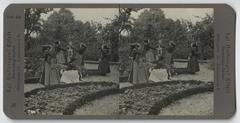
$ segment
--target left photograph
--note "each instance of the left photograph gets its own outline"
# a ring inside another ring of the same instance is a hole
[[[25,81],[24,86],[24,93],[25,97],[24,102],[24,112],[28,115],[118,115],[119,105],[119,98],[118,94],[119,88],[119,36],[121,25],[118,21],[119,19],[119,8],[27,8],[24,10],[25,14],[25,54],[24,61],[25,65],[24,72]]]

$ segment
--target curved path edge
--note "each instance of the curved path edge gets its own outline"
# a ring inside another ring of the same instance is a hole
[[[108,89],[99,91],[86,95],[82,97],[81,97],[72,103],[67,106],[66,107],[63,112],[63,115],[72,115],[76,109],[80,108],[87,103],[94,100],[99,99],[106,96],[119,93],[119,88],[110,88],[112,89]]]
[[[59,84],[43,87],[34,89],[30,91],[24,93],[24,96],[27,97],[28,97],[35,94],[40,91],[52,90],[60,88],[64,88],[69,87],[80,85],[81,86],[88,86],[93,84],[96,85],[116,85],[118,88],[118,84],[111,82],[107,82],[104,81],[100,82],[83,82],[75,83],[63,84]]]
[[[170,95],[165,98],[164,98],[161,100],[160,100],[153,105],[150,110],[148,114],[149,115],[158,115],[162,109],[163,108],[169,105],[175,101],[179,100],[192,95],[206,92],[212,92],[213,90],[213,85],[211,84],[207,86],[202,86],[194,88],[193,88],[186,90]]]

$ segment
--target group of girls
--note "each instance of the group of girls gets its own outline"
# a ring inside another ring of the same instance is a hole
[[[77,81],[81,81],[83,77],[83,75],[87,75],[87,71],[84,66],[84,54],[87,48],[87,47],[84,43],[80,43],[80,44],[74,46],[72,42],[69,42],[65,49],[62,45],[61,47],[60,41],[56,41],[53,45],[42,45],[42,47],[44,55],[44,59],[42,65],[42,70],[40,78],[40,83],[41,83],[48,86],[51,85],[59,84],[61,81],[62,74],[64,71],[73,70],[78,71],[78,77],[74,80]],[[98,70],[101,75],[104,75],[110,72],[109,61],[109,49],[107,45],[103,45],[100,49],[101,52],[101,56],[98,67]]]
[[[149,77],[153,69],[159,69],[157,68],[165,69],[166,77],[169,81],[171,79],[172,75],[173,72],[174,74],[174,55],[176,47],[176,44],[172,41],[169,42],[168,45],[162,45],[162,41],[160,39],[158,42],[157,47],[152,47],[149,40],[145,40],[142,45],[139,43],[135,43],[131,44],[130,51],[130,55],[129,55],[132,62],[131,67],[130,73],[128,79],[128,81],[134,84],[146,83],[149,81]],[[196,43],[192,43],[191,45],[191,49],[189,53],[188,60],[187,71],[189,71],[189,73],[193,73],[200,71],[198,60],[198,47]]]

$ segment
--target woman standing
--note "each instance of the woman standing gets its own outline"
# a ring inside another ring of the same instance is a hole
[[[191,45],[191,49],[188,59],[189,59],[187,69],[189,72],[189,73],[196,74],[194,73],[200,71],[200,69],[198,61],[198,55],[199,57],[198,52],[198,47],[196,43],[192,43]]]
[[[153,62],[155,61],[155,57],[153,51],[153,50],[157,50],[156,49],[150,46],[150,44],[149,40],[145,40],[144,43],[144,52],[143,52],[145,56],[146,62],[146,67],[148,68],[146,68],[148,72],[147,72],[149,76],[152,69],[153,65],[154,67]]]
[[[106,75],[106,74],[111,72],[110,69],[109,60],[110,56],[110,52],[108,46],[106,45],[102,45],[101,50],[100,48],[101,52],[101,56],[98,68],[99,73],[102,75]]]
[[[146,62],[149,63],[156,61],[155,60],[154,53],[153,55],[153,50],[155,50],[155,48],[151,47],[150,44],[149,40],[145,40],[144,43],[144,51],[146,58]]]
[[[134,84],[147,83],[148,81],[148,76],[146,66],[146,60],[144,55],[142,54],[144,54],[141,48],[141,45],[137,43],[138,44],[134,44],[131,49],[132,58],[133,64],[132,62],[132,67],[131,71],[129,75],[129,81]]]
[[[80,82],[82,80],[83,72],[86,72],[86,69],[84,67],[84,54],[86,50],[87,46],[83,43],[80,43],[79,48],[77,53],[76,54],[75,59],[74,63],[75,61],[75,65],[78,71],[79,77]]]
[[[171,41],[168,45],[168,47],[166,49],[165,58],[165,62],[167,70],[168,77],[167,77],[169,81],[171,79],[171,75],[173,68],[174,63],[173,58],[173,53],[175,49],[175,45],[176,46],[174,42]]]
[[[158,43],[158,45],[156,49],[157,51],[156,60],[158,61],[162,60],[164,56],[163,57],[164,51],[164,46],[162,44],[162,40],[159,40]]]
[[[57,51],[56,56],[57,64],[58,64],[62,65],[66,63],[66,60],[64,56],[64,51],[63,53],[64,49],[61,47],[60,42],[61,41],[55,42],[56,44],[56,53]]]
[[[70,41],[67,47],[67,63],[71,63],[74,58],[74,49],[72,45],[72,42]]]
[[[44,85],[48,86],[52,85],[57,84],[60,82],[60,76],[57,69],[56,52],[56,48],[51,45],[47,47],[45,51],[44,49],[45,56],[44,61],[44,66],[41,78],[42,82],[43,80],[44,78]]]

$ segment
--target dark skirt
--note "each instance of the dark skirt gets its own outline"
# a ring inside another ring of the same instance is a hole
[[[200,71],[199,62],[198,64],[198,59],[195,57],[194,57],[190,58],[190,60],[188,62],[188,64],[187,68],[188,72],[193,73]]]
[[[84,56],[81,54],[76,54],[75,59],[73,62],[73,64],[77,67],[84,67]]]
[[[99,63],[98,70],[100,74],[104,75],[108,73],[110,73],[110,68],[109,61],[106,59],[105,58],[101,59],[101,61]]]

